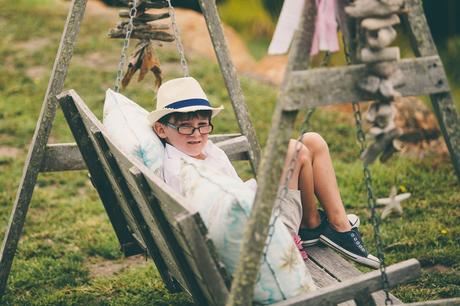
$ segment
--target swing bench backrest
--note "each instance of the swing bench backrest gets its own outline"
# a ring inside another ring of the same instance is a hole
[[[104,192],[112,192],[116,201],[111,205],[119,206],[126,220],[126,225],[137,241],[153,259],[167,288],[174,293],[183,289],[189,292],[198,305],[219,305],[225,303],[230,284],[230,280],[218,259],[212,243],[207,236],[207,230],[198,213],[192,213],[185,208],[186,200],[176,193],[152,172],[134,159],[123,153],[110,139],[102,124],[88,108],[75,91],[71,90],[59,96],[59,102],[85,161],[90,160],[99,162],[100,169],[88,168],[91,176],[98,175],[94,171],[102,169],[110,183],[111,188],[107,188]]]
[[[117,219],[120,224],[114,226],[125,227],[124,231],[129,231],[138,243],[153,260],[168,290],[174,293],[184,289],[191,295],[197,305],[225,305],[231,283],[231,279],[220,262],[213,244],[207,235],[207,229],[198,213],[193,213],[186,209],[186,199],[177,194],[158,177],[143,165],[120,150],[111,140],[102,124],[74,91],[69,90],[58,97],[62,109],[89,170],[92,180],[102,199],[112,199],[110,205],[105,204],[110,217],[110,209],[119,210],[122,216]],[[374,305],[369,301],[375,299],[380,305],[384,300],[383,292],[377,292],[382,289],[379,270],[363,274],[353,266],[330,249],[315,246],[308,249],[310,259],[306,263],[316,284],[322,288],[315,292],[293,297],[276,305],[305,305],[307,302],[312,305],[334,305],[348,301],[345,305]],[[420,272],[419,262],[412,259],[387,267],[387,274],[390,287],[417,277]],[[231,138],[223,141],[231,156],[245,157],[241,150],[235,150]],[[393,302],[400,302],[392,296]],[[102,186],[105,181],[109,186]]]

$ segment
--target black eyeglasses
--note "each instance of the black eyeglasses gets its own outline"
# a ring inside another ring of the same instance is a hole
[[[197,130],[203,135],[211,133],[213,130],[213,126],[210,122],[208,125],[198,126],[200,127],[186,126],[176,126],[170,122],[166,122],[166,125],[177,130],[178,133],[184,135],[191,135]]]

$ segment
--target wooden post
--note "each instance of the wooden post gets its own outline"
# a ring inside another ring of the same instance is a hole
[[[239,261],[235,272],[231,290],[227,305],[252,305],[254,287],[260,266],[260,262],[268,233],[268,228],[271,215],[276,199],[279,182],[281,175],[288,144],[298,111],[288,111],[282,110],[288,96],[285,90],[290,76],[290,72],[294,70],[307,69],[309,65],[309,56],[314,30],[316,11],[315,0],[307,0],[304,5],[302,17],[290,53],[285,76],[272,121],[272,126],[260,166],[258,181],[258,188],[253,208],[245,230]]]
[[[9,223],[3,242],[0,256],[0,296],[2,296],[6,288],[6,284],[23,227],[38,174],[40,170],[49,136],[56,112],[57,102],[56,95],[62,91],[68,68],[73,52],[75,42],[86,7],[87,0],[73,0],[67,19],[65,27],[57,54],[39,118],[37,123],[32,141],[24,167],[23,174],[17,193]]]
[[[439,93],[430,95],[433,108],[451,156],[452,163],[459,182],[460,184],[460,127],[458,115],[450,90],[443,93]],[[412,47],[417,57],[422,57],[438,55],[438,53],[430,32],[428,24],[420,0],[406,0],[406,5],[410,11],[403,19],[410,35]],[[447,78],[444,71],[444,79],[447,83]]]
[[[235,68],[231,60],[223,30],[217,10],[215,0],[199,0],[202,10],[214,48],[221,70],[233,107],[241,131],[247,138],[250,145],[249,155],[252,168],[254,173],[257,173],[261,153],[261,149],[256,137],[255,131],[251,122],[240,84]]]

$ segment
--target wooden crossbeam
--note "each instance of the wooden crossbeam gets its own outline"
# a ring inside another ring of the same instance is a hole
[[[86,170],[87,168],[78,147],[75,143],[61,143],[57,144],[50,144],[46,146],[43,160],[40,168],[40,172],[76,171],[77,170]],[[246,137],[237,133],[232,134],[222,134],[210,135],[210,140],[214,142],[218,147],[224,150],[231,160],[248,160],[249,143]]]
[[[302,109],[308,107],[373,100],[372,95],[357,88],[356,84],[366,76],[368,72],[365,64],[358,64],[345,67],[331,68],[320,68],[311,70],[293,71],[287,86],[289,95],[286,99],[283,109],[289,111]],[[449,91],[448,83],[439,56],[431,56],[427,57],[401,60],[398,65],[405,77],[405,85],[396,89],[404,96],[410,96],[440,93]]]
[[[40,172],[51,172],[62,171],[79,170],[83,170],[87,168],[78,147],[75,143],[61,143],[57,144],[51,144],[47,145],[45,151],[43,160],[40,168]]]
[[[310,305],[334,305],[354,298],[356,292],[361,292],[364,290],[371,292],[377,291],[382,289],[381,275],[379,270],[376,270],[357,277],[328,287],[322,288],[316,291],[306,294],[300,295],[282,302],[275,304],[276,306],[291,305],[306,305],[307,303]],[[387,267],[386,271],[388,278],[389,286],[392,287],[416,278],[420,276],[420,265],[418,261],[414,259],[410,259]]]

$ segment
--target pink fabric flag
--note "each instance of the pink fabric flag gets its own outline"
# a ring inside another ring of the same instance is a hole
[[[316,0],[317,10],[317,16],[315,25],[315,31],[310,54],[314,55],[321,51],[326,51],[335,52],[339,50],[339,45],[337,35],[336,10],[336,0]],[[293,38],[294,33],[298,26],[303,9],[304,0],[285,0],[281,12],[273,37],[268,50],[268,54],[283,54],[287,52]]]
[[[336,0],[316,0],[317,10],[317,16],[315,26],[315,31],[313,39],[312,46],[310,52],[311,55],[315,55],[320,51],[326,51],[335,52],[339,50],[339,46],[337,34],[336,9]]]

